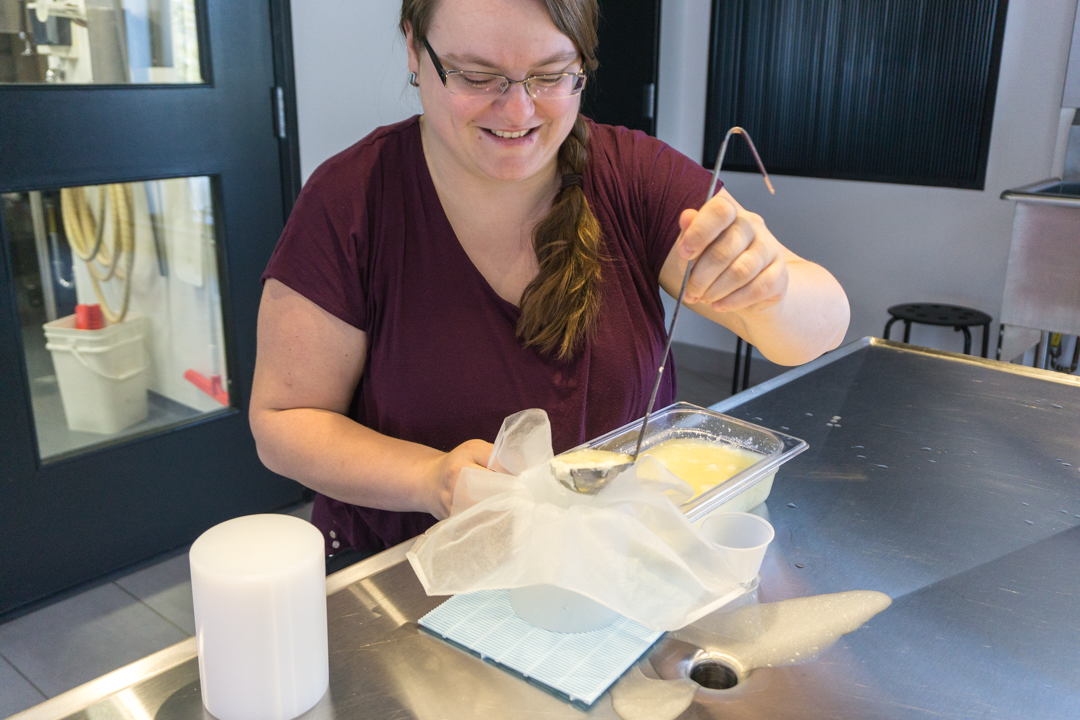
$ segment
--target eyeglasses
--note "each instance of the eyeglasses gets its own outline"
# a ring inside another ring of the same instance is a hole
[[[529,95],[535,99],[561,99],[580,94],[584,88],[587,77],[585,73],[556,73],[532,75],[522,80],[512,80],[506,76],[494,73],[454,70],[445,70],[425,37],[424,45],[445,88],[454,95],[477,97],[497,97],[506,91],[511,85],[522,84]]]

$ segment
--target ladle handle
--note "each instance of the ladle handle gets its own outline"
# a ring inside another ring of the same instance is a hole
[[[682,284],[673,313],[667,339],[647,408],[640,427],[632,462],[636,462],[641,449],[647,423],[653,409],[665,366],[668,361],[676,321],[683,302],[694,261],[688,260]],[[733,134],[743,135],[764,178],[767,187],[771,194],[776,194],[767,172],[748,133],[740,127],[731,127],[726,134],[720,148],[705,203],[706,204],[713,198],[729,140]]]

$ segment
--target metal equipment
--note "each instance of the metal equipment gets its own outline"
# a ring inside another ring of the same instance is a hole
[[[777,533],[763,564],[757,600],[766,603],[850,590],[876,590],[892,597],[892,605],[813,662],[737,673],[710,642],[691,643],[668,634],[634,668],[662,688],[662,680],[698,684],[687,718],[759,717],[793,719],[978,717],[987,720],[1072,717],[1080,703],[1080,653],[1074,635],[1080,623],[1080,575],[1071,571],[1080,552],[1080,510],[1075,491],[1080,456],[1074,429],[1080,417],[1080,379],[1020,366],[866,338],[712,407],[734,416],[786,427],[809,441],[810,449],[778,474],[767,513]],[[416,621],[445,599],[427,596],[404,558],[409,541],[327,578],[331,689],[304,719],[583,717],[583,711],[470,654],[420,631]],[[26,711],[18,720],[163,718],[204,719],[194,638]],[[614,720],[617,716],[610,700],[601,697],[586,716]],[[826,418],[844,416],[843,428],[827,427]]]

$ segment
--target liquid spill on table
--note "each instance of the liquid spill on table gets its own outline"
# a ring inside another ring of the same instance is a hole
[[[669,680],[648,678],[635,664],[627,672],[610,691],[613,709],[622,720],[672,720],[684,712],[692,703],[699,686],[688,678]]]
[[[693,666],[701,662],[718,662],[731,668],[737,681],[743,681],[755,670],[813,661],[838,641],[841,636],[855,631],[891,604],[890,596],[874,591],[850,591],[740,607],[730,612],[714,613],[681,630],[670,633],[665,641],[673,646],[668,654],[661,646],[650,657],[658,679],[647,677],[636,665],[611,690],[613,708],[622,720],[672,720],[684,712],[697,698],[699,685],[687,677]]]

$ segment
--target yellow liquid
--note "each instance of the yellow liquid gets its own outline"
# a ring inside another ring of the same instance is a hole
[[[664,464],[667,469],[692,486],[696,497],[727,480],[760,460],[764,455],[738,447],[696,438],[678,438],[664,442],[645,451],[642,455],[651,455]]]

